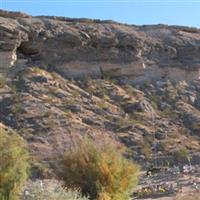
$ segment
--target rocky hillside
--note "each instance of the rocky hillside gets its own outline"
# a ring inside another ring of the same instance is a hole
[[[199,162],[198,154],[200,150],[200,82],[199,78],[200,60],[200,30],[193,28],[163,25],[145,26],[135,26],[120,24],[116,22],[85,19],[73,19],[61,17],[48,17],[44,16],[34,17],[20,13],[9,12],[0,10],[0,121],[2,125],[14,129],[25,138],[28,143],[34,159],[50,163],[52,159],[63,153],[73,142],[75,138],[87,135],[93,138],[96,142],[100,142],[103,137],[107,136],[123,144],[128,147],[127,155],[141,163],[151,160],[161,162],[178,150],[185,149],[193,156],[192,162]]]

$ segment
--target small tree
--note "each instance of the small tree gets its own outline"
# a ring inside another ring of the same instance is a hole
[[[103,200],[125,200],[129,199],[131,193],[133,188],[137,183],[138,170],[139,170],[138,166],[130,161],[123,157],[121,150],[117,149],[117,147],[111,144],[105,143],[107,144],[97,146],[90,140],[86,139],[78,142],[76,147],[66,153],[64,157],[62,171],[62,175],[67,185],[76,187],[81,188],[83,193],[88,195],[94,199]]]
[[[2,128],[0,126],[0,199],[3,200],[13,200],[18,199],[18,195],[20,191],[21,187],[25,181],[27,177],[27,172],[29,167],[28,160],[28,154],[26,150],[25,143],[21,137],[15,133],[7,132]]]

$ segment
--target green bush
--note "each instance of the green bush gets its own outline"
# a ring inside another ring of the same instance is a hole
[[[82,189],[82,192],[89,195],[92,199],[103,200],[128,200],[133,188],[137,183],[137,178],[139,169],[137,165],[126,159],[122,155],[122,151],[117,149],[117,147],[111,144],[107,143],[103,145],[96,146],[88,139],[77,142],[76,147],[66,153],[63,162],[62,172],[62,176],[68,186],[74,186]]]
[[[46,180],[40,181],[42,180],[38,180],[34,182],[28,182],[24,188],[24,189],[21,195],[21,199],[19,200],[88,200],[88,198],[84,197],[82,197],[79,190],[70,190],[62,187],[60,183],[57,181],[50,180]]]
[[[0,128],[0,200],[14,200],[18,199],[18,195],[21,188],[27,177],[27,172],[29,167],[28,160],[28,154],[26,150],[25,143],[21,137],[15,133],[7,132],[1,127]]]

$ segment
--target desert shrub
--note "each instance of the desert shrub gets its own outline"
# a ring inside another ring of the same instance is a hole
[[[186,160],[189,162],[190,159],[188,150],[185,148],[180,148],[178,149],[173,152],[173,157],[175,161],[180,162]]]
[[[26,150],[25,143],[21,137],[15,133],[7,132],[2,128],[0,126],[0,199],[3,200],[13,200],[18,199],[18,194],[20,190],[21,187],[25,181],[27,177],[27,172],[29,167],[28,160],[28,154]]]
[[[105,100],[101,99],[103,100],[96,102],[96,104],[98,107],[99,108],[103,110],[108,110],[108,105],[107,105]]]
[[[35,66],[31,68],[31,71],[34,73],[38,74],[42,74],[44,71],[40,68]]]
[[[44,179],[50,176],[51,176],[51,170],[47,164],[45,162],[45,164],[37,160],[39,159],[32,157],[31,161],[30,162],[30,174],[29,178],[33,179],[37,178],[41,178]]]
[[[5,86],[6,82],[5,76],[4,78],[1,74],[0,76],[0,88]]]
[[[88,200],[88,198],[86,197],[82,197],[79,190],[70,190],[62,187],[62,186],[58,181],[52,180],[38,180],[34,182],[28,182],[25,186],[22,192],[20,200]]]
[[[62,175],[65,181],[69,186],[73,186],[81,188],[84,194],[88,194],[92,199],[105,200],[124,200],[128,199],[134,186],[137,184],[138,166],[122,156],[122,150],[117,149],[117,147],[108,142],[101,145],[95,146],[89,139],[85,139],[76,143],[78,144],[72,150],[67,152],[63,160]]]
[[[123,118],[124,117],[120,118],[117,118],[115,121],[115,125],[116,123],[117,128],[120,128],[132,125],[138,124],[137,118],[136,120],[134,117],[135,116],[127,115],[127,117]]]

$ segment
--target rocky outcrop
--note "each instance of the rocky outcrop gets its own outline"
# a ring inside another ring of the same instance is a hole
[[[85,19],[74,19],[58,17],[32,17],[22,13],[18,13],[8,12],[0,10],[0,73],[6,73],[11,66],[16,70],[24,67],[33,66],[38,66],[49,70],[58,72],[68,78],[74,78],[81,79],[89,77],[113,77],[133,82],[141,82],[164,79],[169,79],[173,81],[178,81],[182,80],[191,81],[199,78],[200,58],[200,29],[183,27],[162,25],[146,26],[134,26],[121,24],[111,21],[105,21]]]

